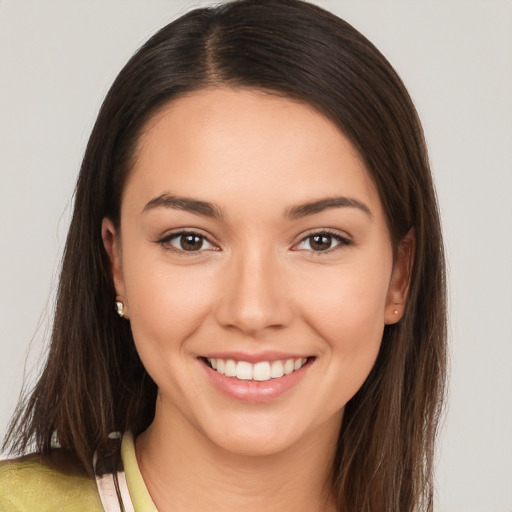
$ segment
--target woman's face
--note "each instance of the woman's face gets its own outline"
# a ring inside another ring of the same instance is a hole
[[[208,441],[233,452],[259,454],[276,453],[304,439],[337,435],[345,405],[362,385],[377,357],[385,324],[396,322],[403,311],[405,264],[393,263],[392,250],[382,206],[375,188],[357,152],[334,124],[309,106],[261,92],[239,89],[205,89],[173,101],[149,122],[139,143],[135,165],[126,183],[121,208],[121,232],[116,234],[110,220],[104,219],[103,236],[111,259],[116,291],[125,304],[140,358],[159,389],[156,419],[172,416],[179,423],[192,428]]]

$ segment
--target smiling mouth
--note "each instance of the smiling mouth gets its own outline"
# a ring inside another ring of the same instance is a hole
[[[302,357],[300,358],[270,361],[262,361],[254,364],[244,361],[236,361],[232,359],[208,358],[201,358],[205,364],[218,373],[235,379],[249,381],[268,381],[273,379],[277,379],[301,369],[305,365],[310,362],[313,358]]]

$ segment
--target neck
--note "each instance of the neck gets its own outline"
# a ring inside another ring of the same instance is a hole
[[[278,453],[258,456],[230,452],[214,444],[178,414],[169,415],[162,413],[157,405],[155,420],[149,429],[136,439],[136,450],[139,467],[152,499],[160,512],[178,512],[194,510],[218,510],[220,503],[223,511],[266,512],[335,511],[334,506],[330,497],[331,468],[339,426],[331,423],[312,433],[308,437]]]

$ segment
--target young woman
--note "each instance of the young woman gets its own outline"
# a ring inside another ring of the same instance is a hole
[[[39,381],[14,418],[5,445],[24,454],[35,444],[35,453],[0,465],[0,510],[153,510],[179,512],[186,510],[395,511],[432,510],[432,461],[445,375],[445,293],[443,252],[438,213],[420,122],[402,82],[379,51],[350,25],[316,6],[296,0],[240,0],[214,8],[194,10],[160,30],[129,60],[107,95],[90,138],[78,180],[74,210],[64,256],[49,357]]]

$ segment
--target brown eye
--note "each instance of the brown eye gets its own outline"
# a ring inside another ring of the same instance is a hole
[[[310,237],[310,245],[312,250],[319,251],[324,251],[330,249],[332,244],[332,236],[327,234],[321,234],[315,235]]]
[[[342,236],[336,234],[332,234],[328,232],[320,232],[308,236],[301,240],[301,242],[296,246],[296,250],[302,250],[311,251],[319,253],[323,252],[327,252],[339,246],[347,246],[351,244],[350,240]]]
[[[211,250],[215,248],[215,246],[209,242],[205,236],[192,232],[183,232],[179,233],[176,233],[164,239],[159,242],[163,247],[176,252],[198,252],[206,250]]]
[[[203,245],[204,241],[203,237],[196,234],[187,234],[183,235],[180,235],[179,239],[180,241],[180,248],[186,251],[197,251],[201,249]]]

